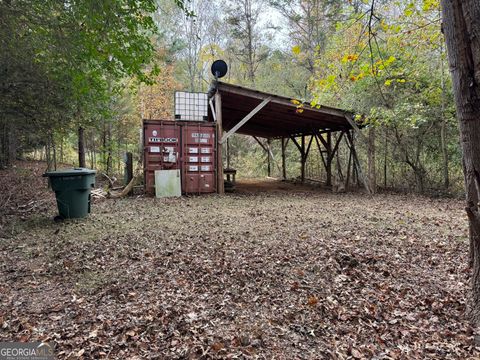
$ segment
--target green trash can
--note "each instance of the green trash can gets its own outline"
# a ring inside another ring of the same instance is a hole
[[[96,171],[84,168],[74,168],[55,171],[46,172],[43,176],[48,178],[53,191],[55,191],[59,214],[61,218],[81,218],[85,217],[90,213],[91,203],[91,190],[95,185],[95,177]]]

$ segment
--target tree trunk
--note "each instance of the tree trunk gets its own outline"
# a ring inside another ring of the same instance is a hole
[[[62,135],[60,143],[60,163],[64,163],[64,149],[63,145],[64,139],[63,135]]]
[[[8,134],[9,136],[8,127],[8,123],[6,120],[2,120],[0,124],[2,125],[1,137],[0,148],[0,168],[4,168],[8,166],[9,165],[8,150]]]
[[[90,164],[90,168],[94,169],[95,168],[94,163],[94,148],[93,143],[94,145],[93,133],[92,133],[87,136],[87,145],[89,150],[88,152]]]
[[[245,3],[245,14],[247,33],[247,39],[248,45],[247,43],[248,61],[248,77],[251,85],[255,85],[255,56],[253,44],[253,34],[252,11],[252,3],[248,0]]]
[[[443,183],[445,190],[448,190],[449,186],[449,172],[448,165],[449,167],[448,152],[446,140],[446,120],[442,118],[441,122],[440,131],[440,137],[442,154],[443,166]]]
[[[102,166],[108,176],[110,176],[110,174],[108,170],[107,161],[107,131],[105,122],[105,120],[103,124],[102,139],[102,149],[101,147],[102,155]]]
[[[445,80],[444,63],[443,56],[440,56],[441,66],[441,86],[442,90],[441,105],[441,121],[440,132],[441,150],[442,150],[444,186],[445,190],[448,190],[449,186],[449,176],[448,161],[449,163],[446,136],[447,121],[445,116],[446,96]],[[443,55],[444,51],[443,44],[442,40],[441,47],[441,54]]]
[[[112,160],[112,139],[111,126],[111,122],[108,122],[107,126],[107,130],[106,139],[107,139],[106,148],[107,155],[106,162],[106,171],[108,175],[111,175],[113,171]]]
[[[384,187],[386,190],[387,186],[387,164],[388,146],[388,128],[389,127],[385,126],[385,133],[384,152],[384,161],[383,165],[384,165],[383,171],[384,183]]]
[[[96,140],[95,135],[92,131],[90,138],[90,143],[92,158],[92,169],[95,169],[97,166],[97,157],[96,144]]]
[[[47,171],[51,171],[52,170],[51,161],[50,144],[50,137],[47,137],[47,140],[45,146],[44,145],[45,150],[47,167]]]
[[[54,169],[56,172],[57,168],[57,159],[56,146],[54,137],[53,133],[50,134],[51,138],[51,145],[53,152],[53,161]]]
[[[476,326],[480,325],[480,212],[478,203],[480,195],[480,83],[480,2],[476,0],[442,0],[443,28],[446,40],[456,107],[457,118],[459,122],[460,138],[463,156],[463,163],[467,205],[466,209],[469,221],[470,230],[471,254],[473,261],[472,288],[473,292],[473,305],[470,312],[471,318]]]
[[[425,189],[424,184],[424,172],[423,168],[415,168],[414,171],[416,183],[416,189],[419,194],[423,194]]]
[[[375,155],[375,129],[372,125],[369,130],[368,137],[368,179],[370,187],[372,193],[376,192],[376,178]]]
[[[80,126],[78,129],[78,153],[79,163],[79,167],[86,167],[85,152],[85,143],[84,132],[84,128]]]
[[[103,127],[102,140],[102,153],[103,167],[107,175],[110,176],[112,175],[112,148],[111,129],[111,125],[110,121],[106,122],[104,121]]]
[[[421,164],[422,163],[415,163],[408,159],[408,156],[405,162],[412,170],[414,174],[416,186],[416,192],[420,194],[424,193],[424,188],[425,170]]]
[[[8,157],[10,162],[14,161],[17,159],[18,151],[18,131],[14,122],[9,123],[9,133],[8,146],[9,144],[8,150],[9,154]]]

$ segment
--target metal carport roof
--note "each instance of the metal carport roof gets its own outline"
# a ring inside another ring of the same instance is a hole
[[[304,102],[299,108],[298,102],[294,99],[221,82],[214,82],[212,90],[216,89],[222,99],[222,129],[227,132],[231,130],[238,124],[255,108],[265,101],[267,103],[238,129],[236,133],[266,138],[276,138],[307,135],[314,135],[324,131],[345,131],[357,126],[353,120],[354,113],[340,109],[325,106],[313,107]]]

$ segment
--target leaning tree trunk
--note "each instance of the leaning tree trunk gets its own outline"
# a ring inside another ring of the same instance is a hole
[[[464,173],[467,205],[466,209],[470,228],[471,255],[473,262],[472,286],[473,292],[473,305],[471,311],[471,316],[476,326],[480,325],[480,212],[478,203],[480,195],[480,63],[480,2],[476,0],[442,0],[443,23],[453,83],[453,87],[460,131],[460,139],[462,148]]]

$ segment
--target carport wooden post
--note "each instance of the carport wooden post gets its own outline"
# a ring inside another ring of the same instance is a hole
[[[267,141],[267,176],[270,177],[271,177],[271,139],[268,138]]]
[[[222,142],[221,142],[223,134],[222,119],[222,106],[221,95],[218,89],[215,95],[215,115],[217,122],[217,194],[224,194],[224,176],[223,169],[222,148]]]
[[[350,148],[349,152],[349,156],[347,168],[347,172],[345,184],[345,188],[346,190],[349,188],[350,178],[351,170],[352,156],[352,152]],[[347,149],[348,147],[348,142],[347,144]],[[346,142],[347,142],[346,138],[345,141]]]
[[[229,140],[228,138],[226,143],[227,157],[227,168],[230,169],[230,151]]]
[[[331,187],[332,183],[332,169],[333,155],[334,155],[332,151],[332,139],[331,132],[327,132],[326,149],[327,153],[326,170],[326,185]]]
[[[282,161],[282,179],[285,180],[286,180],[286,160],[285,153],[286,147],[288,140],[286,142],[286,140],[283,136],[281,139]]]
[[[301,182],[303,183],[305,180],[305,165],[306,161],[305,150],[305,135],[302,134],[301,139]]]

